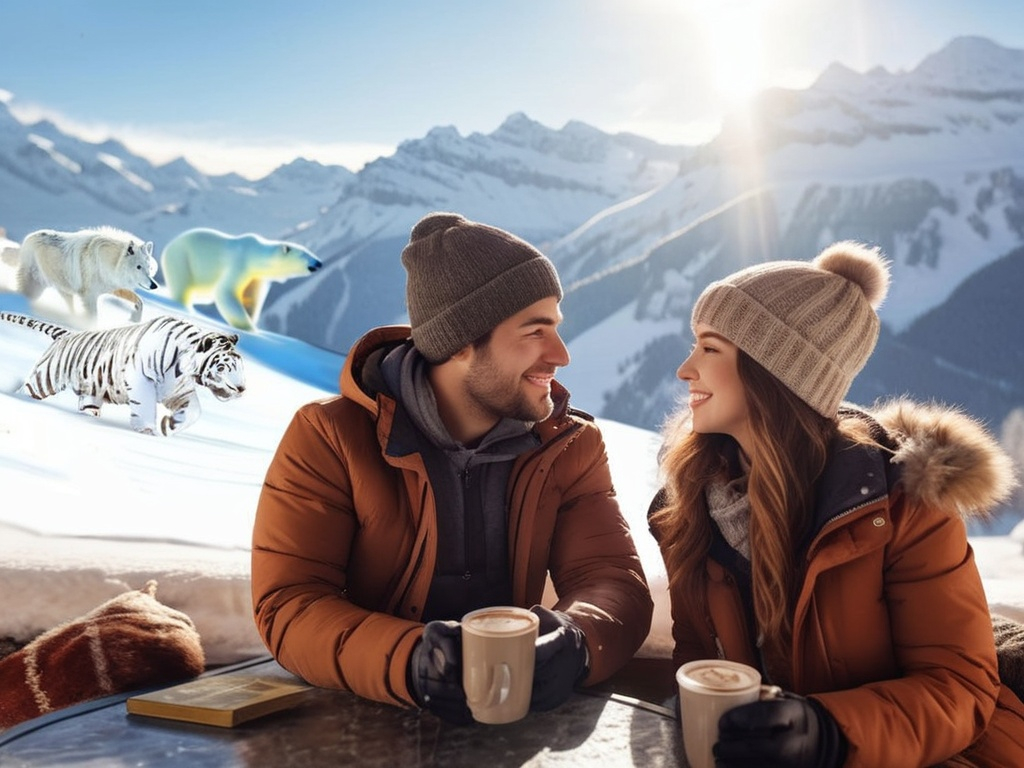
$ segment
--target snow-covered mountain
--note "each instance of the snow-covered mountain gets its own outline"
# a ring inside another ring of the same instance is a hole
[[[663,184],[676,175],[680,162],[690,154],[689,149],[664,146],[629,134],[611,136],[581,123],[571,122],[559,130],[549,129],[521,114],[513,114],[491,135],[475,133],[463,138],[453,127],[434,128],[422,139],[403,142],[393,156],[374,161],[363,168],[341,198],[301,235],[328,264],[317,278],[274,287],[270,293],[261,320],[263,327],[344,352],[369,325],[402,321],[405,317],[404,272],[398,257],[415,222],[430,210],[452,210],[477,220],[504,227],[544,248],[548,242],[564,235],[600,212]]]
[[[881,313],[885,325],[879,349],[850,395],[860,402],[903,392],[958,403],[998,428],[1010,412],[1024,404],[1024,314],[1016,312],[1014,290],[1024,272],[1024,54],[981,38],[957,38],[907,73],[879,69],[860,74],[834,64],[807,90],[767,90],[747,113],[732,115],[717,138],[700,147],[670,147],[631,135],[611,135],[574,121],[555,131],[516,113],[492,134],[462,136],[452,127],[438,127],[355,173],[297,161],[254,183],[234,176],[205,177],[182,160],[157,168],[113,142],[95,146],[62,134],[48,124],[21,126],[0,104],[0,223],[14,240],[41,226],[68,228],[103,223],[123,227],[155,241],[157,252],[168,238],[193,225],[290,238],[314,250],[326,266],[314,276],[273,286],[260,321],[264,328],[343,353],[366,327],[404,320],[404,276],[398,256],[413,223],[428,210],[448,209],[509,229],[541,247],[558,264],[566,289],[564,329],[574,361],[561,375],[578,405],[598,415],[646,428],[657,427],[680,390],[673,373],[689,344],[687,322],[694,297],[708,282],[742,266],[771,258],[809,259],[834,239],[852,238],[880,246],[893,262],[894,286]]]
[[[861,76],[833,65],[809,90],[766,92],[749,115],[735,115],[715,140],[697,150],[671,183],[578,229],[549,249],[564,274],[576,279],[563,309],[574,325],[570,349],[585,363],[563,376],[573,390],[584,393],[603,415],[638,425],[655,426],[674,399],[673,372],[688,344],[688,316],[697,292],[707,283],[745,265],[772,258],[809,259],[831,241],[849,238],[879,245],[893,262],[894,286],[880,312],[886,329],[877,353],[854,387],[852,398],[863,401],[904,392],[958,403],[998,427],[1010,411],[1024,402],[1024,325],[1006,278],[1021,275],[1024,239],[1024,51],[1010,51],[980,38],[959,38],[908,73],[892,74],[878,69]]]
[[[174,236],[194,226],[211,226],[235,234],[254,231],[276,239],[319,216],[323,208],[335,201],[355,176],[344,168],[299,159],[254,182],[237,175],[206,176],[182,158],[157,167],[113,139],[96,145],[64,133],[48,120],[24,126],[0,100],[0,224],[10,238],[20,242],[27,233],[42,228],[69,230],[101,225],[120,227],[153,242],[156,254]]]

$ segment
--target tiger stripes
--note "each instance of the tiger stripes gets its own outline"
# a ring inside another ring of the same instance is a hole
[[[198,418],[200,407],[195,385],[206,387],[221,401],[241,396],[245,386],[242,358],[235,348],[239,336],[206,330],[186,320],[164,314],[145,322],[105,330],[77,331],[17,313],[0,312],[0,320],[21,325],[49,336],[54,342],[42,355],[25,381],[24,388],[35,399],[44,399],[70,387],[79,397],[79,410],[98,416],[103,403],[131,405],[131,427],[137,431],[154,434],[157,430],[157,404],[161,403],[168,412],[160,421],[160,433],[167,435],[185,428]]]

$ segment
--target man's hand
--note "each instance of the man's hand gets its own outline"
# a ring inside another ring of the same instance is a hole
[[[419,705],[449,723],[460,725],[472,723],[473,719],[467,704],[462,682],[462,648],[460,623],[453,621],[433,621],[426,624],[422,638],[413,649],[407,674],[410,690]]]
[[[762,766],[766,768],[838,768],[845,762],[847,743],[834,719],[819,702],[790,693],[783,693],[781,697],[759,701],[739,706],[724,713],[719,721],[719,739],[713,749],[716,768],[745,768],[749,766]]]
[[[540,617],[539,631],[536,647],[536,658],[530,711],[543,711],[553,709],[565,702],[570,696],[574,687],[586,677],[588,657],[584,634],[564,613],[552,611],[536,604],[530,609]]]

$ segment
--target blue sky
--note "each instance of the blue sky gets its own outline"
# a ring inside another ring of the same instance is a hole
[[[354,169],[439,125],[453,125],[463,134],[494,131],[508,115],[520,111],[554,129],[577,119],[610,132],[629,131],[667,143],[698,143],[713,137],[722,115],[751,93],[770,86],[805,87],[832,61],[862,72],[879,65],[893,71],[910,69],[958,35],[981,35],[1010,48],[1024,48],[1024,4],[1018,0],[536,0],[492,1],[218,0],[4,0],[0,5],[0,96],[21,120],[48,117],[64,128],[94,142],[112,136],[158,163],[182,155],[210,174],[235,170],[254,178],[299,155]]]

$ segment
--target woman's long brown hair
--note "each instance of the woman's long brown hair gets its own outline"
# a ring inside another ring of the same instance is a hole
[[[811,522],[814,484],[824,467],[830,442],[837,430],[836,422],[819,415],[740,349],[738,356],[738,373],[745,390],[753,443],[748,488],[751,511],[750,540],[754,611],[766,658],[788,660],[792,633],[792,611],[799,572],[797,549]],[[664,476],[667,504],[650,518],[663,550],[672,597],[693,602],[697,615],[706,615],[706,560],[711,542],[712,526],[704,496],[705,486],[715,478],[725,481],[738,474],[739,445],[731,437],[719,434],[698,434],[689,430],[688,413],[680,408],[667,425],[660,465]]]

